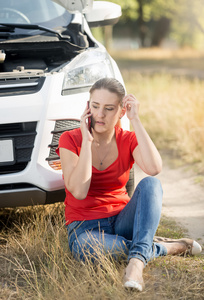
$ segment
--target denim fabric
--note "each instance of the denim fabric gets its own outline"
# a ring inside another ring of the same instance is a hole
[[[69,247],[76,259],[84,260],[88,257],[94,260],[95,258],[100,256],[100,253],[109,253],[115,258],[124,257],[128,256],[128,260],[133,257],[142,260],[146,266],[148,261],[159,256],[163,256],[167,254],[167,249],[162,245],[157,243],[153,243],[153,238],[156,232],[160,219],[162,204],[162,194],[163,194],[160,182],[156,177],[146,177],[139,183],[130,201],[118,215],[107,218],[94,220],[80,221],[76,221],[67,226]]]

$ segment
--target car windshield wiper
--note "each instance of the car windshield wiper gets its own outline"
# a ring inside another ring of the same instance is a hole
[[[44,31],[57,35],[59,38],[60,39],[65,40],[63,39],[68,39],[71,37],[69,36],[64,36],[62,35],[58,32],[49,28],[43,26],[32,24],[22,24],[4,23],[0,23],[0,28],[0,32],[5,31],[3,32],[8,32],[8,29],[11,29],[13,31],[12,29],[18,28],[23,29],[30,29]]]

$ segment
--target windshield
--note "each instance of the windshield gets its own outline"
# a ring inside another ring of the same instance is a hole
[[[71,22],[73,15],[67,11],[61,6],[49,0],[0,0],[0,23],[36,24],[51,28],[66,26]]]

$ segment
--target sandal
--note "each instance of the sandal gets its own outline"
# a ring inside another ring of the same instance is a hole
[[[158,242],[171,243],[178,242],[185,243],[187,248],[188,249],[184,252],[187,254],[192,255],[196,255],[202,252],[202,248],[201,245],[194,240],[186,238],[176,239],[165,238],[163,237],[155,236],[153,240],[153,242],[160,243]]]

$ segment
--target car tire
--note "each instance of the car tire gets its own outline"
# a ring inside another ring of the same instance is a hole
[[[130,198],[131,198],[134,192],[135,187],[134,184],[134,167],[132,167],[131,171],[130,169],[129,179],[126,185],[127,192]]]

